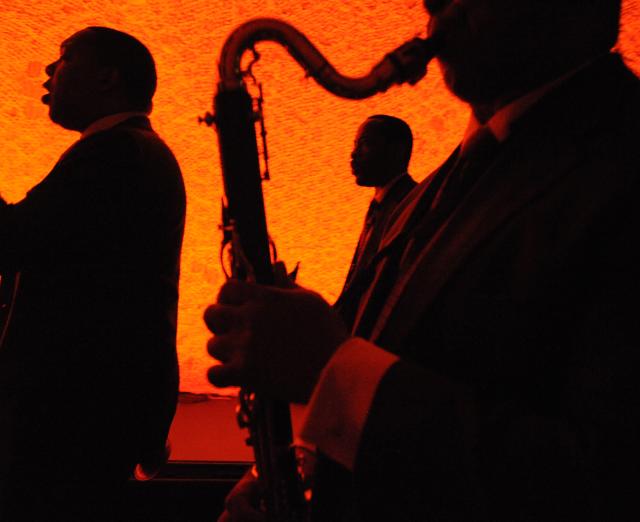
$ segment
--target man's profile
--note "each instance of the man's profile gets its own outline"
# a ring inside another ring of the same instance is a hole
[[[0,351],[0,454],[3,476],[0,480],[0,519],[5,520],[113,520],[120,492],[137,463],[149,471],[163,462],[166,438],[177,400],[178,374],[175,344],[180,250],[184,223],[185,197],[181,172],[172,152],[152,129],[148,118],[156,85],[155,63],[147,48],[132,36],[106,27],[87,27],[62,42],[59,58],[46,67],[45,96],[51,120],[64,128],[81,133],[80,139],[64,152],[49,174],[17,204],[0,203],[0,272],[19,273],[19,282],[10,323]]]
[[[368,265],[378,250],[380,242],[397,205],[416,185],[408,172],[413,142],[412,132],[408,124],[399,118],[382,114],[369,116],[359,127],[351,156],[351,168],[357,185],[364,187],[373,187],[375,192],[364,221],[365,221],[346,279],[343,291],[348,287],[357,272]]]

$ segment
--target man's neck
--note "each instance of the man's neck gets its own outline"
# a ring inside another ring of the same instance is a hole
[[[589,66],[595,60],[601,57],[600,55],[583,63],[543,84],[529,90],[516,96],[504,96],[492,104],[472,105],[472,115],[463,140],[463,147],[466,140],[471,136],[481,127],[489,128],[499,141],[504,141],[510,133],[511,125],[548,93],[558,87],[583,69]]]
[[[106,130],[115,126],[133,117],[141,116],[146,117],[146,113],[139,111],[128,111],[126,112],[120,112],[108,115],[97,119],[87,126],[81,134],[81,139],[87,138],[89,136],[98,132]]]
[[[531,93],[535,92],[547,85],[546,82],[529,88],[511,91],[510,93],[504,94],[491,101],[471,105],[472,112],[477,121],[482,125],[484,125],[502,109],[508,106],[514,102],[525,97]],[[556,83],[552,81],[551,83]]]
[[[394,177],[388,182],[383,186],[376,186],[375,188],[374,199],[380,204],[384,198],[394,185],[398,182],[400,178],[407,174],[403,172]]]
[[[490,100],[479,103],[471,104],[472,111],[476,119],[483,125],[488,121],[499,111],[503,108],[535,91],[542,90],[546,91],[547,85],[556,86],[607,52],[601,52],[587,53],[583,56],[576,56],[572,59],[567,59],[563,66],[557,68],[555,72],[551,72],[537,79],[537,81],[529,81],[525,85],[509,89]]]

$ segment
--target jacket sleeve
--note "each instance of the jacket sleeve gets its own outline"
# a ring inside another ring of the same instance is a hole
[[[99,237],[117,206],[122,193],[122,181],[112,174],[119,171],[112,168],[101,158],[96,158],[90,154],[81,158],[70,158],[59,163],[43,181],[30,190],[25,198],[17,203],[0,206],[0,268],[21,269],[24,264],[35,257],[40,258],[68,241],[71,245],[73,238]]]
[[[299,439],[318,448],[325,454],[352,472],[362,432],[372,401],[380,381],[391,365],[398,360],[397,356],[391,354],[360,338],[352,338],[341,345],[324,369],[315,388],[305,412],[299,435]]]
[[[628,197],[616,199],[609,208],[603,209],[563,262],[561,278],[553,279],[544,314],[527,316],[528,329],[516,331],[531,337],[531,343],[510,335],[511,344],[500,345],[497,354],[483,349],[484,360],[508,360],[520,351],[526,352],[505,368],[503,379],[486,384],[481,389],[405,359],[394,363],[380,381],[363,429],[354,468],[356,500],[365,520],[377,516],[397,520],[483,520],[482,512],[487,509],[486,520],[618,520],[638,518],[632,478],[640,462],[640,382],[638,378],[640,335],[637,324],[637,300],[640,289],[640,258],[632,246],[640,220],[633,201],[636,191],[629,191]],[[431,348],[423,341],[422,350]],[[470,341],[480,344],[477,336]]]

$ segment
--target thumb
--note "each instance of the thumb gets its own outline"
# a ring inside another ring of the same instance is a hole
[[[286,266],[283,261],[276,261],[273,265],[274,278],[274,282],[275,286],[281,288],[285,289],[289,289],[296,288],[297,285],[292,281],[287,272]]]

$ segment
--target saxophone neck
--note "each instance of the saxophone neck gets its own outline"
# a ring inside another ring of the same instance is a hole
[[[437,42],[432,39],[415,38],[403,44],[385,56],[367,75],[360,77],[351,77],[340,74],[308,39],[304,34],[291,25],[278,19],[260,18],[246,22],[234,30],[224,44],[219,63],[219,90],[230,90],[244,88],[244,72],[241,68],[241,60],[244,53],[260,41],[273,41],[281,44],[306,72],[327,90],[340,97],[354,99],[362,99],[387,90],[391,85],[405,83],[414,84],[425,75],[428,63],[435,56],[438,47]]]

